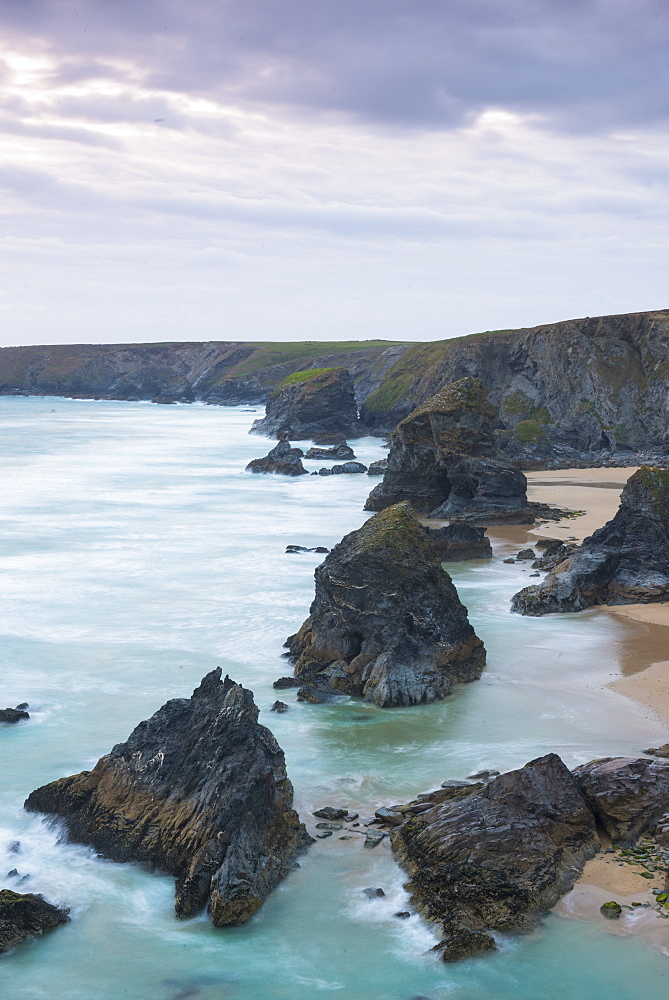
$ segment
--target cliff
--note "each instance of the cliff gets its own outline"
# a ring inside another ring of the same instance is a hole
[[[271,732],[257,722],[258,712],[251,693],[227,677],[222,682],[220,668],[206,675],[190,699],[173,699],[135,729],[128,740],[100,759],[93,770],[55,781],[32,792],[25,804],[26,810],[57,815],[63,819],[72,840],[92,845],[100,853],[116,861],[133,861],[168,872],[177,878],[175,906],[178,916],[194,915],[208,903],[211,920],[217,926],[244,924],[260,907],[269,893],[293,865],[296,853],[310,841],[292,806],[293,788],[286,774],[284,756]]]
[[[358,418],[353,381],[347,369],[342,366],[295,373],[288,376],[271,392],[267,401],[265,417],[253,422],[252,432],[278,438],[285,436],[299,440],[332,434],[340,434],[345,437],[358,435]]]
[[[315,571],[315,597],[308,620],[286,644],[295,662],[295,676],[302,682],[302,696],[315,701],[324,700],[330,692],[358,695],[382,707],[430,702],[447,696],[455,682],[477,680],[485,664],[485,651],[468,620],[467,613],[448,574],[441,568],[437,553],[408,503],[400,504],[381,512],[342,539]]]
[[[512,600],[512,609],[527,615],[538,616],[550,613],[579,611],[591,605],[645,603],[669,600],[669,470],[643,466],[631,476],[622,492],[620,507],[614,518],[583,541],[580,547],[557,565],[540,584],[524,588]]]

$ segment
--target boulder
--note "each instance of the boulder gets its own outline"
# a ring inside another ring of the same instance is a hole
[[[255,473],[275,473],[292,476],[306,475],[307,471],[302,464],[303,453],[301,449],[291,447],[290,442],[286,439],[282,439],[265,457],[253,460],[246,466],[246,470]]]
[[[377,511],[400,501],[409,500],[419,512],[431,512],[428,516],[482,525],[505,523],[532,523],[535,516],[526,499],[526,477],[507,460],[498,449],[494,431],[495,410],[487,400],[486,391],[480,379],[467,377],[444,387],[399,424],[391,436],[387,470],[382,481],[370,493],[364,509]]]
[[[538,616],[555,612],[574,612],[596,604],[613,605],[664,601],[669,599],[669,469],[642,466],[629,479],[622,493],[620,506],[614,518],[587,538],[573,554],[557,565],[541,583],[525,588],[515,595],[512,601],[513,610],[528,615]]]
[[[7,952],[28,938],[37,936],[64,923],[69,920],[69,909],[58,907],[46,901],[40,894],[21,894],[4,888],[0,892],[0,953]]]
[[[577,782],[557,755],[548,753],[521,768],[494,778],[488,785],[452,790],[452,797],[411,818],[391,832],[391,844],[399,861],[411,875],[412,902],[426,917],[442,926],[442,958],[450,961],[496,948],[489,931],[527,931],[536,926],[544,912],[572,887],[585,861],[600,850],[594,817],[583,796]]]
[[[367,474],[371,476],[383,476],[387,470],[388,466],[388,458],[384,458],[370,463]]]
[[[427,533],[434,545],[441,561],[455,561],[475,559],[487,559],[492,558],[492,547],[490,541],[485,534],[485,528],[466,524],[455,523],[439,528],[426,528]]]
[[[27,810],[61,817],[73,841],[92,845],[99,853],[116,861],[132,861],[173,874],[177,878],[175,906],[178,916],[194,915],[208,903],[211,920],[217,926],[244,924],[259,909],[267,895],[292,868],[296,855],[310,840],[292,805],[293,789],[286,773],[284,755],[271,732],[257,723],[258,711],[251,692],[221,674],[220,667],[206,675],[192,697],[170,700],[148,720],[140,723],[128,739],[99,760],[94,769],[52,782],[31,793],[25,804]]]
[[[9,723],[13,724],[30,717],[28,712],[19,708],[14,709],[12,708],[7,708],[0,711],[0,722]]]
[[[326,698],[334,694],[362,695],[365,699],[383,707],[430,702],[447,696],[455,682],[479,679],[485,663],[485,651],[481,640],[476,636],[450,577],[441,567],[436,551],[409,504],[403,503],[386,509],[343,538],[315,571],[316,590],[309,616],[298,632],[285,642],[295,663],[295,674],[309,691],[309,701],[322,689]]]
[[[651,829],[669,807],[669,764],[642,758],[604,758],[576,768],[573,775],[590,807],[613,842],[622,847],[631,847],[639,837]]]
[[[322,443],[324,435],[359,436],[357,409],[352,378],[348,370],[342,367],[309,369],[291,374],[276,386],[267,400],[265,417],[254,422],[250,432],[279,438],[283,435],[296,439],[315,438]],[[340,444],[337,436],[335,443]]]
[[[332,467],[331,472],[334,474],[359,474],[366,473],[368,470],[364,464],[356,461],[346,461],[341,465]]]
[[[344,443],[330,448],[322,447],[310,447],[304,456],[308,459],[327,459],[343,461],[354,460],[356,457],[354,451],[348,444]]]

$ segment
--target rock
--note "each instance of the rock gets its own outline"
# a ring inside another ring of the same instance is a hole
[[[333,474],[362,474],[368,471],[366,466],[359,462],[346,461],[341,465],[332,467],[331,472]]]
[[[537,571],[529,574],[530,577],[540,577],[541,574]]]
[[[403,822],[405,818],[403,813],[396,809],[383,807],[375,811],[375,817],[383,824],[394,826]]]
[[[620,917],[622,913],[622,908],[616,901],[610,901],[603,904],[600,908],[600,913],[607,919],[616,919]]]
[[[383,840],[386,835],[384,832],[376,830],[369,830],[366,834],[364,844],[363,846],[370,849],[375,847]]]
[[[278,700],[276,700],[273,704],[270,710],[271,711],[282,714],[287,712],[289,709],[288,705]]]
[[[528,931],[540,921],[541,915],[572,887],[584,862],[599,850],[595,820],[575,780],[557,755],[549,754],[518,769],[496,777],[487,785],[459,798],[447,800],[396,828],[391,832],[391,844],[401,865],[410,873],[412,902],[427,918],[441,925],[443,933],[443,957],[447,962],[496,947],[488,931]]]
[[[315,445],[320,446],[336,446],[347,445],[345,435],[338,433],[324,433],[312,435],[312,439]]]
[[[20,894],[4,888],[0,893],[0,953],[7,952],[28,938],[38,936],[45,932],[69,921],[69,909],[58,907],[46,901],[40,894]]]
[[[532,523],[535,517],[527,503],[525,476],[499,452],[494,432],[495,411],[487,399],[486,391],[480,379],[464,378],[443,388],[397,425],[391,437],[387,471],[382,482],[371,491],[364,509],[377,511],[401,501],[409,500],[419,512],[430,512],[429,517],[461,520],[480,525],[504,523]]]
[[[0,722],[10,723],[13,724],[30,717],[28,712],[22,710],[10,708],[6,708],[5,710],[0,710]]]
[[[642,758],[605,758],[578,767],[574,770],[573,775],[590,807],[614,844],[624,847],[632,846],[641,835],[650,829],[669,807],[669,763],[662,763]]]
[[[410,911],[399,911],[393,914],[393,915],[398,918],[402,919],[406,919],[410,917],[411,915]]]
[[[409,505],[400,504],[383,511],[343,538],[315,571],[316,591],[307,621],[285,643],[296,662],[294,672],[308,690],[361,696],[382,707],[430,702],[448,695],[454,682],[477,680],[485,664],[485,651],[468,620],[466,612],[449,577],[441,568],[433,547]]]
[[[338,831],[343,829],[343,824],[325,821],[316,824],[316,829],[334,831]]]
[[[541,583],[523,589],[512,599],[512,609],[526,615],[540,616],[548,613],[578,611],[595,604],[612,605],[661,601],[669,599],[669,470],[643,466],[629,478],[622,493],[620,506],[614,518],[587,538],[571,557],[557,565]]]
[[[348,444],[344,443],[330,448],[318,447],[311,447],[305,454],[306,459],[327,459],[344,461],[351,460],[356,458],[354,451]]]
[[[657,748],[652,748],[641,751],[646,754],[661,758],[669,758],[669,744],[664,744]]]
[[[388,467],[388,458],[384,458],[370,463],[367,474],[370,476],[384,475]]]
[[[385,891],[381,888],[366,888],[361,891],[369,898],[385,897]]]
[[[474,559],[487,559],[492,558],[492,549],[490,541],[485,534],[486,528],[466,524],[455,523],[441,528],[425,528],[429,537],[433,542],[441,561],[456,561]]]
[[[499,776],[500,772],[496,770],[483,770],[469,776],[468,775],[468,780],[473,781],[488,781],[494,777]]]
[[[15,709],[19,711],[24,711],[28,709],[29,705],[26,701],[15,706]]]
[[[510,564],[515,564],[516,560],[513,558],[507,558],[501,561],[505,562],[503,563]]]
[[[279,678],[273,682],[273,689],[286,689],[300,686],[301,681],[293,676],[287,676]]]
[[[21,845],[20,841],[16,840],[11,842],[7,845],[7,849],[9,853],[19,853],[21,849]]]
[[[316,837],[320,839],[325,839],[330,837],[333,835],[332,830],[323,830],[325,831],[320,831],[316,833]]]
[[[578,546],[557,540],[551,540],[550,544],[543,547],[543,555],[537,559],[532,563],[532,567],[540,570],[549,571],[553,569],[572,555],[577,550]]]
[[[293,790],[285,769],[284,755],[271,732],[257,722],[258,712],[251,692],[221,674],[220,667],[206,675],[190,699],[171,699],[148,720],[140,723],[125,743],[117,744],[92,770],[50,783],[31,793],[25,804],[26,810],[61,816],[73,841],[92,845],[99,853],[116,861],[132,861],[173,874],[177,878],[175,906],[178,916],[190,916],[209,904],[211,920],[217,926],[244,924],[260,907],[268,894],[293,867],[296,856],[311,840],[292,807]]]
[[[305,552],[328,553],[329,549],[323,546],[312,547],[310,548],[299,545],[290,544],[286,548],[286,554],[297,554]]]
[[[319,818],[327,820],[337,820],[344,819],[347,815],[346,809],[327,806],[313,812],[313,815]]]
[[[532,548],[527,548],[519,551],[516,556],[517,560],[533,560],[536,558],[536,554]]]
[[[357,812],[353,811],[346,810],[345,818],[347,822],[351,822],[357,819],[359,815]]]
[[[279,437],[284,434],[298,440],[317,437],[322,441],[321,435],[332,434],[347,436],[359,436],[357,410],[353,382],[349,371],[343,367],[332,367],[295,372],[282,380],[271,393],[267,401],[265,418],[254,421],[251,432]]]
[[[286,439],[281,439],[277,445],[263,458],[253,460],[246,466],[246,470],[255,473],[274,473],[292,476],[307,475],[301,460],[303,453],[300,449],[291,447],[290,442]]]

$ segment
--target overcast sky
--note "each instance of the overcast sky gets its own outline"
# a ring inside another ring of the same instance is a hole
[[[575,317],[667,307],[668,222],[669,4],[661,0],[0,0],[0,208],[2,212],[0,271],[0,344],[171,340],[436,339]]]

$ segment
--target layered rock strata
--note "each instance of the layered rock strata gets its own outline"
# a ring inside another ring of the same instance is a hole
[[[220,667],[206,675],[190,699],[171,699],[148,720],[140,723],[125,743],[117,744],[92,770],[50,783],[31,793],[25,804],[26,810],[61,816],[73,841],[92,845],[100,853],[116,861],[133,861],[171,873],[177,878],[175,907],[178,917],[194,915],[208,903],[211,920],[216,926],[243,925],[260,908],[267,895],[294,865],[295,856],[310,840],[292,805],[293,789],[286,773],[284,755],[271,732],[257,723],[258,711],[251,692],[227,677],[222,681]]]
[[[314,438],[326,434],[340,434],[346,436],[355,436],[359,435],[357,409],[353,382],[349,372],[344,366],[294,373],[283,380],[272,392],[267,400],[265,417],[253,423],[251,431],[273,437],[287,436],[296,439]]]
[[[338,693],[363,696],[366,700],[383,707],[430,702],[447,696],[455,682],[476,680],[485,665],[485,651],[481,640],[476,636],[450,577],[440,566],[438,554],[408,503],[401,503],[383,511],[343,538],[315,571],[315,596],[307,621],[285,642],[295,662],[295,676],[302,682],[301,697],[316,702]]]
[[[263,474],[273,473],[292,476],[297,476],[307,474],[307,470],[305,469],[301,460],[304,453],[300,448],[293,448],[287,439],[282,439],[267,455],[262,458],[252,460],[246,467],[246,471],[258,474]]]
[[[466,524],[455,523],[439,528],[429,528],[425,529],[439,556],[443,562],[476,559],[487,559],[492,558],[492,546],[485,533],[485,528]]]
[[[622,604],[664,601],[669,599],[669,470],[643,466],[629,478],[622,493],[620,507],[614,518],[587,538],[578,549],[557,565],[541,583],[521,590],[512,600],[512,609],[527,615],[538,616],[554,612],[574,612],[596,604]]]
[[[526,497],[527,481],[524,475],[499,453],[494,433],[495,412],[487,399],[487,393],[480,379],[464,378],[441,390],[399,424],[391,436],[387,470],[381,483],[372,490],[365,505],[366,510],[380,510],[398,501],[409,500],[416,509],[433,517],[485,525],[500,523],[533,523],[534,516]]]
[[[55,928],[69,920],[69,909],[58,907],[46,901],[40,894],[20,894],[4,888],[0,892],[0,954],[9,951],[28,938],[39,936],[45,931]]]
[[[586,861],[600,850],[597,824],[627,845],[649,830],[669,804],[669,764],[617,757],[593,762],[570,773],[557,755],[549,754],[483,784],[450,783],[407,806],[395,807],[404,813],[404,821],[390,832],[393,850],[412,878],[407,887],[418,910],[442,928],[442,959],[451,961],[496,948],[490,931],[529,931],[538,924],[544,914],[573,886]]]

